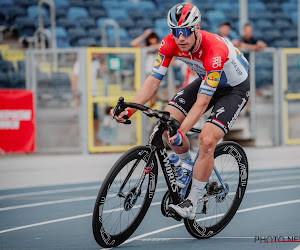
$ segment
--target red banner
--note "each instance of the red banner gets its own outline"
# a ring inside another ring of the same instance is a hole
[[[33,95],[33,91],[23,90],[9,90],[0,90],[0,151],[3,153],[13,152],[14,153],[22,153],[33,152],[35,148],[35,123],[34,114]]]

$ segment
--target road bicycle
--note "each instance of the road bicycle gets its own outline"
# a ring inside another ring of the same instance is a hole
[[[110,170],[102,184],[95,203],[92,222],[94,238],[99,245],[106,248],[118,246],[124,242],[131,236],[141,223],[149,208],[155,192],[158,176],[158,166],[160,166],[167,185],[167,191],[164,195],[161,204],[161,211],[164,216],[180,221],[181,217],[169,210],[169,204],[178,204],[189,194],[192,176],[189,176],[189,184],[181,190],[176,184],[176,169],[170,164],[166,148],[162,138],[164,132],[168,129],[171,134],[175,134],[180,125],[178,121],[170,117],[170,112],[159,110],[153,110],[145,106],[135,103],[125,102],[121,96],[115,109],[115,115],[129,107],[139,110],[149,117],[156,117],[157,121],[147,145],[134,147],[122,155]],[[199,199],[195,220],[184,219],[184,224],[188,232],[194,237],[199,239],[212,237],[220,232],[232,219],[239,207],[246,189],[248,178],[248,164],[247,157],[242,147],[235,142],[228,141],[217,144],[214,154],[214,168],[206,187],[206,194]],[[192,127],[191,131],[199,133],[202,131]],[[128,125],[130,120],[125,120]],[[197,159],[198,153],[193,162]]]

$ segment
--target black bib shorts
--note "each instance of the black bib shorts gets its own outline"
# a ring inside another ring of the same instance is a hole
[[[234,123],[242,109],[243,109],[248,101],[250,94],[250,86],[249,75],[246,80],[240,84],[236,86],[230,87],[219,87],[216,91],[212,97],[210,102],[205,112],[206,112],[213,107],[212,111],[206,122],[210,122],[220,127],[226,135]],[[193,105],[196,101],[199,88],[202,81],[200,78],[198,78],[176,94],[168,104],[177,108],[186,116]]]

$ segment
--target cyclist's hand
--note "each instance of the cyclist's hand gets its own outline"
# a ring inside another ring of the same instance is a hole
[[[112,115],[112,119],[114,119],[119,123],[125,123],[131,115],[131,110],[129,109],[122,112],[118,115],[118,116],[114,114],[114,109],[111,109],[110,112],[111,117]]]
[[[169,143],[173,146],[181,146],[182,144],[183,137],[182,133],[178,130],[174,136],[173,137],[169,137]]]

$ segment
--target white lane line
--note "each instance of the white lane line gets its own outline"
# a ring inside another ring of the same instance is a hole
[[[250,179],[248,182],[248,184],[262,183],[267,182],[274,182],[281,181],[292,180],[296,180],[300,179],[300,176],[293,176],[289,177],[283,177],[271,178],[267,178],[252,180]],[[251,178],[251,176],[248,177]]]
[[[295,169],[293,170],[286,170],[283,172],[279,171],[273,172],[270,171],[256,172],[253,173],[250,169],[249,174],[249,175],[251,178],[254,177],[271,176],[275,176],[278,175],[282,176],[283,175],[295,175],[300,174],[300,169]]]
[[[8,199],[21,197],[32,196],[43,195],[54,194],[71,192],[84,191],[95,190],[99,190],[101,185],[97,185],[85,187],[81,187],[71,188],[59,189],[43,191],[39,191],[22,193],[13,194],[5,195],[0,195],[0,200],[4,199]],[[288,176],[283,176],[275,178],[265,178],[252,180],[252,177],[259,177],[263,175],[260,173],[249,173],[249,178],[248,183],[251,184],[267,182],[273,182],[283,180],[295,180],[300,179],[299,175],[298,174],[298,170],[297,173],[291,171],[289,174],[293,174],[294,175],[290,177]],[[287,173],[284,173],[270,172],[266,175],[268,176],[279,175]],[[165,180],[159,180],[158,183],[159,184],[165,183]]]
[[[246,190],[246,193],[250,193],[263,192],[269,191],[282,190],[289,189],[300,188],[300,185],[288,185],[284,186],[280,186],[267,188],[254,189],[250,190]]]
[[[291,204],[298,203],[300,202],[300,199],[296,200],[294,200],[282,202],[268,204],[260,206],[253,207],[239,210],[238,209],[237,213],[241,213],[256,210],[261,209],[278,206]],[[180,223],[180,224],[175,225],[168,227],[167,227],[147,233],[129,239],[122,244],[120,245],[126,244],[133,241],[138,240],[145,237],[165,231],[179,227],[184,225],[184,223]],[[219,214],[215,216],[212,216],[202,219],[196,221],[202,221],[208,219],[210,219],[210,217],[218,217],[223,215],[221,214]]]
[[[63,203],[74,202],[90,200],[95,200],[97,196],[88,196],[84,197],[81,197],[68,199],[58,200],[43,202],[27,204],[14,206],[0,208],[0,212],[18,209],[34,207],[41,206],[59,204]],[[286,186],[282,186],[266,188],[262,188],[249,190],[246,190],[246,193],[252,193],[263,192],[281,190],[291,189],[300,188],[300,185],[288,185]],[[155,192],[167,191],[167,189],[165,188],[157,188]],[[229,195],[234,195],[235,193],[230,191]],[[108,197],[113,197],[113,195],[108,195]]]
[[[58,189],[54,190],[40,191],[23,193],[13,194],[8,195],[4,195],[0,196],[0,200],[2,199],[6,199],[22,197],[30,196],[43,195],[53,194],[62,193],[72,192],[81,191],[95,190],[100,188],[100,184],[96,186],[82,187],[74,188]]]
[[[89,214],[84,214],[76,216],[62,218],[60,219],[52,220],[38,223],[17,227],[8,229],[0,231],[0,234],[13,231],[34,227],[49,224],[59,222],[70,220],[87,217],[92,215],[92,213],[87,213]],[[261,209],[271,207],[279,206],[283,205],[292,204],[300,202],[300,199],[296,200],[294,200],[282,202],[274,203],[269,204],[240,210],[237,211],[237,213],[247,212],[249,211]],[[183,223],[164,228],[135,237],[124,242],[122,245],[138,239],[144,238],[144,237],[158,233],[182,226],[185,224]],[[212,217],[215,217],[222,216],[222,214],[219,214],[219,215],[207,217],[207,218],[196,220],[198,221],[202,220],[201,221],[209,219]],[[152,206],[159,205],[162,203],[160,202],[156,202],[152,204]]]
[[[69,217],[67,217],[59,219],[47,221],[33,224],[17,227],[0,231],[0,234],[3,233],[19,230],[34,227],[49,224],[59,222],[70,220],[82,218],[87,217],[92,215],[92,213],[87,213],[89,214],[85,214]]]
[[[0,212],[2,211],[6,211],[11,210],[25,208],[41,206],[57,204],[64,203],[81,201],[90,200],[96,200],[96,196],[87,196],[85,197],[81,197],[68,199],[58,200],[43,202],[27,204],[15,206],[7,207],[0,208]],[[160,188],[156,189],[156,192],[166,191],[168,189],[166,188]],[[110,194],[112,195],[108,195],[107,197],[112,197],[116,195]]]
[[[86,196],[88,197],[84,197],[74,198],[70,199],[58,200],[43,202],[27,204],[14,206],[0,208],[0,212],[3,211],[14,210],[16,209],[27,208],[41,206],[57,204],[64,203],[73,202],[89,200],[95,199],[94,200],[97,198],[94,196]]]

